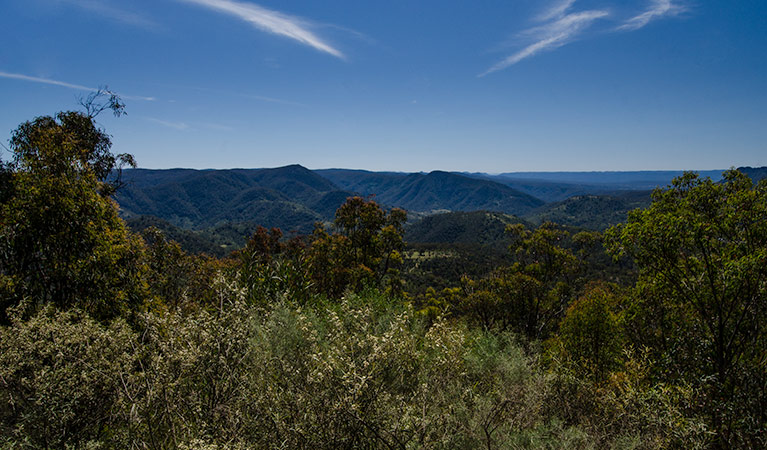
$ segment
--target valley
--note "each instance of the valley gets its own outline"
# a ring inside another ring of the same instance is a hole
[[[628,210],[649,206],[652,188],[667,186],[680,172],[670,171],[641,172],[527,173],[510,173],[497,175],[441,172],[419,173],[382,172],[344,169],[310,170],[297,164],[278,168],[215,170],[170,169],[166,170],[128,169],[122,175],[123,186],[115,196],[121,215],[133,229],[140,230],[153,226],[162,230],[188,251],[223,256],[241,247],[258,226],[281,228],[287,235],[311,234],[315,223],[332,223],[336,209],[349,197],[357,195],[373,199],[386,208],[398,207],[408,211],[407,242],[414,243],[491,245],[503,241],[503,227],[497,224],[523,221],[534,226],[549,221],[570,227],[600,231],[625,220]],[[498,219],[496,225],[471,213],[481,211],[484,216]],[[702,176],[721,177],[721,171],[706,171]]]

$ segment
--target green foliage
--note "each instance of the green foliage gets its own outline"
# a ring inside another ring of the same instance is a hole
[[[558,335],[548,343],[555,358],[561,358],[563,363],[569,366],[579,377],[597,383],[604,382],[610,374],[620,369],[622,365],[625,340],[623,333],[621,312],[617,311],[618,305],[617,297],[605,286],[597,285],[589,287],[584,294],[570,305],[560,325]]]
[[[0,205],[5,204],[9,199],[13,197],[14,193],[13,184],[13,171],[9,163],[4,162],[0,158]]]
[[[26,322],[15,320],[11,327],[0,327],[0,437],[0,445],[11,444],[9,448],[18,448],[13,443],[25,448],[61,448],[120,438],[124,418],[121,413],[129,414],[122,403],[126,379],[133,370],[137,358],[134,350],[135,335],[123,321],[117,320],[107,327],[96,322],[80,311],[57,312],[47,309]]]
[[[401,271],[401,275],[405,285],[405,290],[411,295],[417,296],[423,294],[430,288],[440,290],[460,285],[462,278],[467,277],[473,279],[480,278],[492,273],[496,268],[511,263],[508,253],[503,247],[487,247],[471,245],[429,244],[417,244],[409,243],[403,255],[403,263]]]
[[[475,291],[487,291],[490,295],[483,294],[479,297],[489,300],[498,307],[488,309],[507,323],[503,326],[509,326],[531,339],[539,339],[547,337],[556,327],[573,294],[575,277],[579,261],[573,253],[562,245],[568,233],[555,225],[547,222],[533,231],[525,229],[522,224],[509,225],[506,230],[513,238],[510,250],[517,261],[511,266],[498,269],[492,276],[478,281]]]
[[[109,153],[109,138],[93,123],[93,117],[79,112],[58,113],[57,118],[41,117],[23,124],[14,133],[10,144],[15,156],[9,174],[12,194],[0,207],[0,264],[1,314],[10,306],[21,304],[30,312],[47,303],[52,303],[61,308],[80,307],[100,319],[108,319],[135,309],[141,303],[145,290],[143,275],[145,268],[141,265],[143,242],[128,232],[118,216],[116,205],[106,196],[115,187],[103,181],[108,171],[112,169],[116,158]]]
[[[570,197],[562,201],[547,204],[524,217],[534,223],[554,222],[566,226],[570,226],[602,231],[612,226],[626,221],[629,211],[634,209],[647,207],[650,203],[650,191],[631,191],[627,193],[615,195],[578,195]]]
[[[148,269],[146,276],[150,297],[149,305],[158,308],[194,308],[201,305],[206,306],[215,305],[217,301],[213,288],[214,282],[220,272],[232,264],[226,260],[220,260],[203,255],[189,255],[183,251],[178,243],[172,241],[168,241],[162,232],[154,228],[146,228],[143,233],[143,237],[147,245],[145,252]]]
[[[508,240],[504,230],[508,224],[522,223],[521,219],[510,215],[485,211],[473,211],[469,212],[451,212],[429,215],[408,226],[406,230],[406,238],[409,243],[454,244],[478,245],[493,247],[503,244]]]
[[[614,254],[629,254],[641,270],[631,314],[632,341],[651,349],[653,359],[657,361],[656,374],[659,380],[688,383],[704,388],[700,406],[710,414],[710,425],[717,434],[717,445],[763,447],[766,428],[764,390],[767,368],[764,355],[767,350],[767,185],[764,180],[757,185],[740,172],[728,170],[719,184],[690,173],[676,179],[668,190],[654,192],[652,205],[647,210],[631,212],[627,225],[611,229],[607,234]]]
[[[146,230],[155,229],[163,234],[164,238],[177,243],[186,253],[198,255],[204,254],[219,258],[226,258],[233,250],[242,247],[242,237],[250,234],[248,229],[240,229],[239,225],[229,224],[216,229],[196,230],[188,230],[177,227],[164,220],[151,216],[138,216],[125,221],[131,231],[143,235]],[[235,234],[233,239],[229,234]]]
[[[173,448],[598,448],[608,447],[651,448],[670,444],[673,433],[685,434],[695,423],[680,431],[674,391],[647,391],[628,376],[608,392],[598,392],[569,378],[564,380],[542,370],[534,357],[527,355],[511,334],[473,331],[460,324],[440,319],[427,329],[409,308],[373,291],[334,302],[299,308],[285,302],[265,308],[248,305],[244,291],[222,277],[213,284],[221,300],[216,308],[142,313],[140,332],[132,332],[121,319],[106,327],[79,313],[44,313],[0,330],[0,417],[1,445],[12,447]]]
[[[294,238],[284,242],[281,230],[274,228],[270,231],[260,226],[242,250],[233,254],[235,261],[234,276],[246,290],[250,303],[264,306],[285,296],[298,304],[305,304],[313,294],[317,294],[332,299],[339,299],[346,290],[358,292],[368,287],[382,287],[392,296],[402,293],[402,286],[396,266],[403,262],[400,253],[404,247],[402,236],[406,213],[396,208],[387,214],[374,202],[352,197],[337,212],[336,224],[339,233],[329,234],[320,223],[309,239]]]
[[[312,283],[309,277],[306,249],[306,245],[302,239],[295,238],[283,243],[281,230],[274,228],[267,230],[263,227],[259,227],[243,249],[233,254],[236,264],[236,277],[239,284],[245,288],[248,301],[252,304],[264,306],[271,302],[279,301],[284,295],[298,304],[305,304],[312,293]]]
[[[549,222],[543,224],[533,231],[528,230],[521,224],[509,225],[506,230],[512,237],[513,241],[510,247],[511,252],[516,254],[522,271],[540,277],[542,281],[549,282],[573,273],[577,270],[578,261],[571,251],[562,246],[569,233],[555,224]]]
[[[135,345],[140,359],[137,368],[128,380],[122,413],[124,427],[130,439],[123,447],[174,448],[183,444],[188,445],[196,439],[226,445],[242,442],[252,438],[251,420],[261,415],[253,401],[259,394],[249,380],[260,368],[254,364],[250,342],[256,310],[247,307],[244,301],[244,292],[221,276],[213,284],[219,300],[217,307],[197,310],[187,313],[177,310],[164,314],[149,313],[143,316],[143,332]]]
[[[628,224],[609,230],[606,240],[613,254],[631,256],[639,269],[639,281],[625,296],[618,286],[589,279],[630,280],[630,265],[608,272],[599,257],[604,237],[597,232],[570,232],[549,222],[531,230],[511,219],[488,214],[451,215],[446,224],[470,224],[474,230],[495,230],[503,222],[512,240],[507,265],[497,253],[472,254],[471,248],[421,247],[408,254],[408,281],[419,286],[418,294],[407,300],[398,268],[403,261],[405,212],[396,208],[386,212],[375,202],[352,196],[336,211],[334,231],[318,224],[312,237],[284,239],[280,229],[250,228],[253,224],[223,225],[231,236],[254,231],[244,248],[225,259],[190,255],[156,228],[144,227],[143,239],[128,232],[110,197],[120,182],[107,176],[129,156],[110,154],[110,138],[94,124],[95,114],[106,109],[123,112],[118,98],[97,104],[100,92],[83,103],[87,111],[39,118],[18,127],[11,141],[14,160],[0,166],[0,399],[0,448],[651,448],[764,447],[767,328],[767,179],[755,185],[738,171],[727,172],[718,184],[687,173],[665,191],[656,191],[648,210],[631,212]],[[209,173],[213,185],[251,176],[326,211],[340,198],[333,185],[298,166],[256,172],[233,171],[224,178]],[[417,185],[455,182],[454,175],[439,173],[414,178]],[[423,275],[430,267],[451,272],[431,279]],[[242,196],[275,195],[258,188]],[[465,236],[467,232],[448,226],[441,231]],[[207,188],[190,182],[190,191]]]
[[[703,449],[710,448],[712,441],[710,432],[703,417],[689,413],[696,400],[697,393],[694,387],[683,385],[670,385],[652,382],[648,375],[652,364],[644,353],[627,352],[622,370],[611,374],[606,380],[598,384],[576,372],[572,364],[559,364],[558,359],[549,363],[552,376],[548,396],[542,401],[546,407],[555,409],[558,417],[589,435],[589,442],[596,448],[654,449],[665,448]]]
[[[312,237],[308,253],[309,273],[316,291],[332,298],[338,298],[347,288],[357,292],[365,286],[382,286],[393,294],[401,293],[402,288],[398,270],[394,267],[402,263],[401,252],[404,248],[403,233],[403,226],[407,216],[405,211],[395,208],[386,214],[377,203],[357,197],[351,197],[337,210],[335,223],[340,233],[330,235],[322,225],[318,224]]]
[[[65,176],[74,172],[78,174],[92,174],[98,181],[105,182],[98,187],[101,194],[107,196],[114,193],[120,182],[119,176],[110,183],[105,183],[115,169],[120,170],[125,164],[135,168],[135,162],[131,154],[121,154],[115,155],[111,153],[111,140],[104,130],[97,127],[94,119],[101,112],[109,108],[117,116],[124,114],[124,106],[116,95],[108,90],[100,90],[95,92],[82,102],[85,112],[70,111],[57,113],[55,117],[43,116],[22,124],[13,132],[10,142],[14,157],[12,165],[15,171],[45,173],[51,176]]]
[[[514,264],[498,267],[488,275],[474,279],[466,276],[462,277],[459,288],[446,288],[438,295],[436,290],[415,297],[414,304],[424,314],[432,316],[438,311],[467,319],[472,324],[487,329],[513,330],[533,341],[546,338],[557,329],[559,321],[584,280],[578,276],[583,266],[583,260],[589,253],[588,247],[593,247],[599,238],[591,234],[579,234],[577,240],[581,250],[578,257],[573,251],[568,232],[554,224],[546,223],[534,230],[527,230],[523,224],[508,225],[507,230],[512,238],[510,250]]]

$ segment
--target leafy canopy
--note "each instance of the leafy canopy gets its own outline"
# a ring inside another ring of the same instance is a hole
[[[746,445],[732,440],[739,429],[764,426],[763,387],[767,381],[767,326],[767,180],[754,185],[747,176],[735,170],[729,170],[718,184],[690,172],[674,180],[669,189],[654,191],[652,204],[648,209],[633,211],[625,225],[609,229],[607,236],[611,252],[616,255],[630,255],[640,270],[634,301],[630,311],[634,341],[652,350],[657,362],[657,376],[663,380],[676,380],[704,386],[707,398],[702,406],[710,415],[721,445]],[[760,418],[762,424],[747,423],[745,418]]]
[[[133,162],[129,155],[114,155],[110,152],[111,142],[108,135],[96,125],[94,115],[107,107],[120,114],[123,106],[112,96],[104,106],[95,96],[84,102],[85,112],[74,111],[60,112],[55,117],[43,116],[22,124],[14,131],[10,142],[13,158],[3,178],[9,187],[0,206],[0,320],[5,320],[6,308],[23,303],[25,312],[32,312],[41,305],[51,303],[63,308],[79,306],[101,319],[107,319],[134,308],[140,302],[144,288],[141,258],[144,243],[129,232],[118,215],[117,206],[108,196],[117,186],[117,181],[107,182],[109,175],[119,162]]]

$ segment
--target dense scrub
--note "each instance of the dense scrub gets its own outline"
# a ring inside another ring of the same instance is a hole
[[[650,448],[664,444],[692,444],[706,439],[699,422],[681,422],[682,416],[666,393],[617,379],[600,388],[568,374],[545,371],[539,360],[525,352],[512,334],[474,331],[458,323],[439,321],[426,328],[408,307],[374,292],[349,296],[337,303],[299,309],[285,298],[266,310],[246,305],[242,291],[221,285],[222,309],[142,314],[140,332],[120,320],[108,325],[98,323],[80,311],[56,312],[50,309],[0,330],[0,364],[3,438],[5,446],[115,448],[587,448],[599,447]]]
[[[0,448],[763,448],[767,443],[767,328],[767,180],[755,185],[743,174],[730,170],[718,184],[689,173],[653,194],[653,203],[607,233],[575,232],[547,222],[536,228],[511,223],[507,228],[509,253],[489,275],[462,276],[455,285],[410,294],[402,278],[404,210],[385,211],[373,201],[352,196],[338,211],[332,226],[317,224],[313,235],[285,239],[279,229],[257,228],[243,249],[225,258],[189,255],[154,228],[136,236],[119,219],[106,175],[118,160],[109,153],[109,137],[96,126],[90,108],[84,113],[64,113],[23,124],[11,140],[14,160],[0,168]],[[633,261],[612,266],[602,257],[605,246],[615,256]]]

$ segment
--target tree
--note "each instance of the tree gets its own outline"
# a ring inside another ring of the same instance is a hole
[[[13,133],[10,142],[14,157],[11,167],[14,171],[44,173],[49,176],[85,175],[90,174],[100,182],[98,190],[102,196],[111,196],[120,185],[120,171],[124,165],[135,167],[135,160],[131,154],[111,154],[111,137],[95,123],[96,116],[108,109],[117,117],[123,115],[125,106],[114,93],[105,88],[97,91],[80,101],[84,111],[65,111],[57,113],[55,117],[41,116],[20,125]]]
[[[188,255],[177,242],[170,240],[158,229],[154,227],[144,229],[141,234],[146,244],[145,252],[147,269],[146,278],[153,308],[181,309],[185,310],[192,309],[202,306],[218,306],[213,286],[216,278],[220,272],[232,264],[230,260],[220,260],[203,254],[199,255]]]
[[[12,186],[10,194],[0,206],[0,314],[5,315],[8,307],[23,304],[27,314],[43,304],[52,303],[61,308],[78,306],[100,319],[109,319],[141,303],[145,289],[143,275],[145,268],[142,263],[143,241],[129,232],[118,215],[117,205],[108,197],[117,186],[107,178],[119,160],[132,162],[132,156],[110,154],[111,142],[108,135],[96,125],[93,112],[98,110],[95,97],[84,112],[59,112],[55,117],[43,116],[22,124],[14,132],[10,141],[13,158],[9,166],[8,183]],[[109,98],[116,114],[120,112],[121,104]]]
[[[582,263],[565,244],[570,234],[553,223],[547,222],[531,231],[521,224],[507,225],[506,232],[513,238],[509,250],[515,260],[512,265],[498,267],[489,275],[476,281],[464,276],[461,281],[461,296],[448,295],[444,300],[451,306],[453,313],[467,317],[469,321],[488,329],[512,329],[532,340],[544,339],[556,330],[558,321],[563,315],[579,285],[575,277]]]
[[[351,197],[336,211],[335,224],[340,230],[342,235],[348,238],[350,246],[349,251],[353,264],[375,270],[376,279],[380,282],[389,272],[392,263],[399,260],[399,253],[404,247],[402,236],[404,231],[403,226],[407,219],[406,211],[395,207],[387,214],[372,200],[366,201],[360,197]]]
[[[335,224],[339,232],[330,235],[321,224],[316,227],[309,250],[309,267],[310,275],[318,291],[333,297],[340,296],[347,287],[358,290],[367,285],[381,286],[393,293],[401,293],[401,283],[398,272],[394,266],[402,262],[401,252],[404,247],[403,227],[408,215],[404,210],[394,208],[387,214],[376,202],[358,197],[350,197],[336,212]]]
[[[564,363],[573,369],[578,376],[583,376],[596,383],[604,381],[609,374],[620,367],[624,340],[620,313],[616,311],[617,299],[607,285],[596,284],[588,288],[585,293],[569,306],[560,326],[558,334],[552,341],[554,352],[564,359]]]
[[[657,364],[657,376],[662,380],[686,382],[705,387],[703,406],[708,412],[720,447],[741,446],[763,447],[767,414],[767,397],[763,394],[767,381],[767,340],[765,324],[767,320],[767,182],[763,180],[756,185],[742,173],[730,169],[719,184],[689,172],[674,180],[668,190],[655,190],[650,208],[630,212],[627,224],[609,229],[607,236],[613,255],[631,255],[640,269],[634,303],[631,307],[635,342],[652,349]]]
[[[233,254],[236,264],[236,277],[240,284],[247,290],[247,300],[252,304],[264,306],[279,296],[285,295],[291,300],[303,305],[308,299],[311,292],[311,282],[307,274],[306,253],[306,246],[302,237],[295,237],[286,241],[282,240],[283,234],[279,228],[268,229],[259,226],[249,240],[244,248]]]
[[[539,339],[547,337],[556,327],[557,320],[562,317],[575,291],[574,285],[574,276],[579,268],[579,261],[571,251],[564,247],[564,241],[570,234],[552,222],[545,222],[533,231],[526,230],[522,224],[509,225],[506,230],[513,238],[510,250],[518,260],[512,266],[502,271],[508,296],[513,298],[517,327],[530,338]]]

